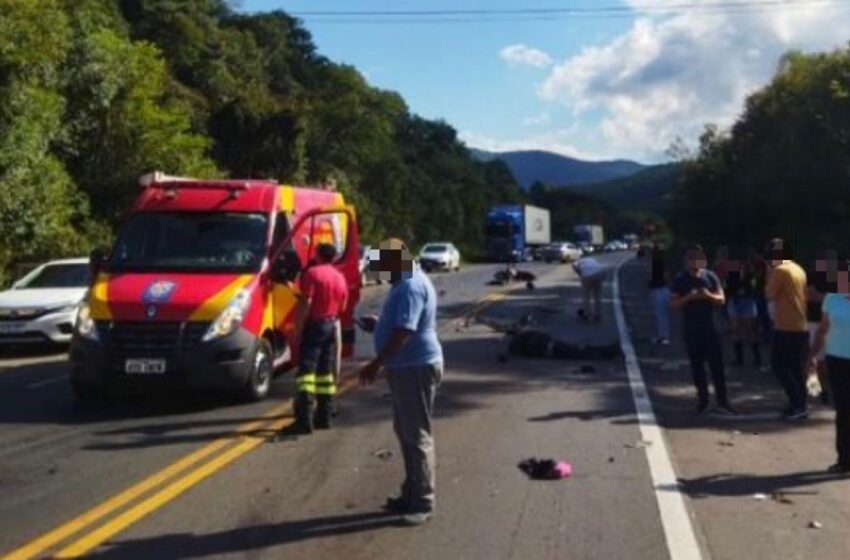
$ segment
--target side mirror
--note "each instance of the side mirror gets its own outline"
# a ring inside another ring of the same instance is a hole
[[[292,282],[296,279],[302,270],[302,266],[300,260],[296,251],[292,250],[287,250],[280,255],[271,265],[270,276],[273,282],[280,283]]]
[[[89,264],[92,281],[94,280],[101,270],[105,261],[107,252],[104,248],[99,247],[91,250],[89,257]]]

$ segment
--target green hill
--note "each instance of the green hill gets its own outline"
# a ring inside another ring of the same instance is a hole
[[[632,175],[646,168],[643,165],[632,161],[624,160],[600,161],[585,161],[554,153],[537,150],[502,152],[497,153],[474,149],[471,152],[481,161],[491,161],[497,159],[505,162],[522,188],[527,190],[536,182],[554,185],[577,185],[611,180]]]
[[[614,208],[621,211],[633,211],[657,214],[663,213],[668,205],[670,193],[677,185],[681,177],[682,169],[680,164],[667,164],[649,167],[631,176],[608,181],[581,185],[570,185],[562,188],[576,194],[581,194],[609,204]]]

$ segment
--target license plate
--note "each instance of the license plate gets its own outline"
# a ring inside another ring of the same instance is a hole
[[[13,334],[17,333],[22,332],[25,325],[18,323],[0,323],[0,334]]]
[[[142,375],[160,375],[166,373],[166,361],[163,359],[127,359],[125,363],[125,371],[127,374]]]

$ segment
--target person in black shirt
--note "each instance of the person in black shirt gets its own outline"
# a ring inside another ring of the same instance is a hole
[[[703,249],[697,245],[691,245],[685,252],[685,269],[678,274],[672,284],[671,306],[682,311],[684,337],[698,398],[697,412],[702,414],[708,411],[709,403],[708,381],[705,366],[707,361],[711,372],[718,412],[733,415],[738,415],[728,401],[724,366],[720,338],[714,323],[714,309],[725,304],[725,298],[720,281],[715,273],[706,269],[707,260]]]
[[[657,333],[656,343],[665,346],[670,345],[670,294],[664,257],[664,247],[657,243],[653,245],[651,260],[651,273],[649,286],[652,297],[655,319],[656,319]]]
[[[758,311],[755,297],[757,281],[755,271],[745,260],[732,259],[728,262],[724,288],[727,300],[727,312],[732,330],[733,343],[735,355],[735,365],[744,365],[744,344],[750,344],[753,352],[754,365],[761,367],[762,362],[760,345],[758,341],[756,332]]]

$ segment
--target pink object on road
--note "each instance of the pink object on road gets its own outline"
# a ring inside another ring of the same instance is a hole
[[[557,463],[552,471],[553,477],[559,479],[563,479],[571,477],[573,473],[573,469],[571,464],[561,461]]]

